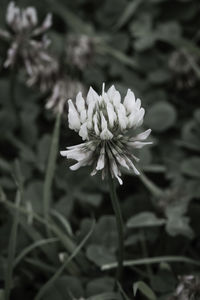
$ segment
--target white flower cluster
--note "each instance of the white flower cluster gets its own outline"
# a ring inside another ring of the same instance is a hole
[[[77,67],[81,70],[83,70],[92,59],[93,54],[94,50],[94,38],[90,37],[86,35],[69,35],[67,42],[66,53],[67,57],[71,64]]]
[[[69,98],[74,98],[76,95],[78,91],[82,91],[84,94],[84,88],[80,81],[72,80],[69,77],[65,76],[61,78],[54,82],[54,85],[51,93],[49,98],[47,100],[46,106],[44,106],[48,109],[51,109],[55,111],[55,113],[59,112],[62,113],[67,101],[66,100],[66,96],[67,94]]]
[[[144,145],[152,143],[143,141],[150,135],[150,129],[133,137],[129,137],[128,130],[135,129],[142,124],[145,111],[141,106],[141,99],[136,99],[134,94],[129,88],[123,102],[121,100],[121,95],[112,85],[106,93],[104,90],[104,85],[103,83],[102,95],[98,95],[92,88],[90,88],[85,101],[80,91],[76,98],[76,105],[73,104],[72,100],[68,101],[69,107],[68,118],[69,124],[69,128],[77,131],[85,142],[81,144],[69,147],[68,146],[66,151],[61,151],[61,155],[78,162],[69,169],[76,170],[82,166],[93,165],[93,170],[91,175],[95,175],[98,171],[102,171],[103,180],[107,172],[118,179],[119,183],[122,184],[120,166],[128,169],[132,169],[136,174],[139,174],[132,161],[137,159],[133,153],[134,148],[142,148]]]
[[[48,13],[41,26],[37,27],[38,23],[37,10],[33,7],[29,7],[22,9],[16,6],[14,2],[10,2],[8,6],[6,17],[6,21],[11,31],[0,30],[0,37],[1,37],[11,42],[11,45],[8,51],[7,59],[4,64],[5,67],[13,66],[15,63],[18,55],[24,60],[28,72],[30,73],[30,66],[34,57],[36,53],[42,49],[47,47],[50,42],[46,39],[42,35],[51,27],[52,23],[52,15]],[[41,40],[38,39],[39,36],[42,36]]]

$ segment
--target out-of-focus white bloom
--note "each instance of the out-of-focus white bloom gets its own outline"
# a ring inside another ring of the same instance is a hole
[[[53,88],[52,92],[50,96],[47,100],[46,107],[48,109],[52,109],[56,112],[60,112],[62,113],[64,106],[68,98],[74,98],[76,95],[78,91],[82,91],[84,94],[84,88],[82,84],[78,81],[72,80],[70,78],[66,77],[65,78],[61,78],[54,82]]]
[[[112,177],[116,177],[121,185],[122,184],[120,166],[132,170],[137,174],[140,174],[132,162],[139,160],[134,156],[133,152],[135,148],[140,148],[152,142],[145,142],[151,131],[150,129],[133,137],[129,136],[129,131],[137,128],[142,124],[145,111],[141,106],[141,99],[135,99],[134,93],[129,88],[123,102],[121,100],[121,95],[112,85],[106,93],[104,90],[104,85],[103,83],[102,95],[98,95],[93,88],[90,88],[85,102],[80,91],[76,97],[76,105],[69,99],[69,110],[68,114],[69,128],[75,130],[82,138],[85,142],[78,145],[67,147],[67,151],[61,151],[61,155],[78,162],[69,168],[74,171],[83,166],[92,165],[93,169],[91,175],[95,175],[98,171],[102,171],[102,178],[104,178],[106,173],[109,171]]]
[[[28,72],[28,77],[27,84],[28,86],[39,85],[41,92],[45,92],[50,91],[57,81],[59,72],[59,64],[56,58],[55,58],[46,51],[41,51],[35,57],[35,59],[33,63],[27,66]]]
[[[180,300],[199,299],[200,295],[200,288],[199,290],[200,284],[200,279],[198,276],[190,275],[187,275],[183,276],[178,276],[179,282],[175,292],[172,297],[169,298],[169,300]]]
[[[52,23],[52,18],[51,13],[47,15],[41,26],[37,27],[38,23],[37,10],[33,7],[29,7],[22,9],[16,6],[14,2],[10,2],[8,6],[6,17],[6,21],[10,31],[0,31],[0,37],[10,41],[11,44],[7,54],[7,58],[4,64],[6,68],[14,65],[18,57],[23,60],[28,74],[30,73],[30,67],[33,63],[38,52],[43,51],[49,45],[49,41],[44,37],[44,33],[51,27]]]
[[[94,51],[94,39],[86,35],[70,35],[67,39],[66,51],[67,57],[70,63],[75,66],[82,70],[83,70],[88,63],[89,63],[92,58],[92,55]]]

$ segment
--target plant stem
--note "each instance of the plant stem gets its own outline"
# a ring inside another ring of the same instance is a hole
[[[17,107],[16,98],[16,83],[17,75],[17,66],[16,68],[15,64],[11,70],[10,77],[10,108],[14,114],[17,122],[20,124],[20,118]]]
[[[118,266],[116,274],[116,280],[120,281],[122,279],[123,263],[123,247],[124,249],[123,240],[123,223],[121,211],[117,195],[113,180],[111,175],[110,173],[108,177],[109,179],[109,183],[110,195],[114,212],[115,213],[117,229],[118,233]],[[117,285],[115,285],[115,290],[117,287]]]
[[[60,129],[61,113],[58,113],[56,119],[54,127],[50,149],[47,166],[45,177],[44,187],[43,192],[43,201],[44,217],[47,225],[49,218],[50,206],[51,194],[51,190],[56,164],[57,155],[58,151],[59,135]]]

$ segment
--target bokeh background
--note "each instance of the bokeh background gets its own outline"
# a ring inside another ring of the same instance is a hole
[[[188,300],[200,299],[200,282],[199,278],[200,264],[200,202],[200,109],[199,105],[200,61],[200,5],[199,0],[121,0],[109,1],[75,0],[47,0],[39,1],[17,0],[16,5],[22,8],[34,5],[38,14],[38,24],[42,23],[47,13],[53,13],[53,24],[46,33],[51,42],[46,51],[59,65],[59,76],[51,78],[49,89],[42,91],[38,81],[30,86],[23,63],[17,60],[16,68],[4,66],[10,44],[2,38],[0,44],[0,185],[0,299],[46,299],[50,300],[79,299],[133,299],[135,290],[135,299]],[[109,263],[116,262],[117,244],[117,233],[106,181],[102,182],[99,176],[90,177],[88,168],[83,168],[75,172],[69,170],[69,164],[57,151],[80,142],[79,136],[67,128],[67,104],[59,121],[56,113],[57,104],[69,98],[74,98],[80,89],[85,94],[91,85],[100,93],[103,81],[108,89],[113,83],[124,96],[128,87],[141,99],[146,112],[143,127],[152,129],[151,139],[154,143],[138,152],[141,176],[124,172],[122,187],[117,186],[125,226],[125,260],[130,264],[125,269],[119,293],[112,292],[116,272]],[[6,12],[9,1],[0,0],[0,29],[10,31],[6,21]],[[49,205],[49,226],[45,226],[44,217],[45,186]],[[52,99],[52,92],[59,80],[58,93],[53,107],[47,108],[48,99]],[[57,162],[47,169],[49,155]],[[51,61],[44,69],[51,72]],[[94,230],[90,232],[95,218],[96,222]],[[70,259],[65,267],[66,258]],[[89,233],[88,240],[83,240]]]

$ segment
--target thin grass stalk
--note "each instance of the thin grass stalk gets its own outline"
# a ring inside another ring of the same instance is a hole
[[[123,266],[125,267],[129,267],[142,265],[151,264],[157,264],[165,262],[168,263],[172,262],[177,263],[185,263],[194,265],[199,267],[200,266],[200,262],[191,258],[186,257],[182,256],[157,256],[159,257],[155,257],[151,258],[152,257],[147,258],[132,260],[126,260],[123,262]],[[109,263],[101,266],[101,270],[105,271],[106,270],[114,269],[118,267],[118,263],[116,262],[112,262],[114,263]]]
[[[14,263],[15,253],[16,249],[17,235],[19,220],[19,211],[16,209],[14,217],[13,224],[11,230],[8,248],[7,268],[6,270],[5,279],[5,300],[9,300],[12,287],[13,279],[12,280],[13,274]],[[16,201],[15,199],[16,205],[16,207],[19,207],[21,200],[21,192],[22,191],[18,190],[16,196]]]

